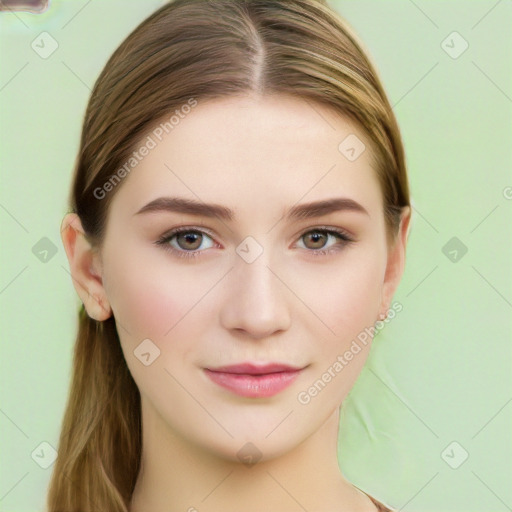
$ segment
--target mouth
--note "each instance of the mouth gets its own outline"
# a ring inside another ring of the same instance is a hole
[[[241,364],[212,368],[203,368],[205,374],[216,384],[240,396],[255,398],[261,398],[274,396],[292,384],[305,367],[295,367],[278,363],[267,363],[263,365],[251,363],[243,363]]]

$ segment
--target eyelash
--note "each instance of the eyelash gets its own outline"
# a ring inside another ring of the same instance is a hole
[[[164,250],[172,253],[181,258],[196,258],[201,256],[204,250],[197,250],[191,251],[179,250],[169,245],[169,241],[177,235],[181,233],[187,233],[191,232],[205,234],[213,239],[213,235],[206,231],[193,227],[179,227],[161,236],[154,244],[161,246]],[[306,250],[314,256],[325,256],[340,251],[342,247],[350,244],[355,241],[346,231],[336,228],[322,227],[305,230],[299,237],[299,239],[310,233],[319,233],[336,236],[341,242],[337,244],[338,248],[334,249],[331,248],[327,249]]]

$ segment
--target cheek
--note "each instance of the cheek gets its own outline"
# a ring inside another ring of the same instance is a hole
[[[166,287],[164,281],[156,282],[151,279],[151,270],[141,266],[127,269],[118,268],[110,274],[108,295],[114,315],[121,328],[120,335],[123,327],[134,340],[148,338],[153,339],[162,337],[175,322],[175,318],[178,314],[177,299],[170,288]]]
[[[181,382],[185,381],[187,376],[182,374],[193,362],[194,355],[197,348],[195,340],[200,339],[198,328],[202,327],[194,315],[196,311],[194,305],[200,292],[198,284],[191,286],[190,277],[183,273],[169,271],[169,265],[142,265],[143,257],[135,259],[125,258],[122,263],[109,269],[108,291],[121,345],[127,365],[140,391],[155,404],[165,404],[171,395],[177,401],[182,393],[174,378]],[[141,347],[146,347],[154,360],[146,366],[140,357],[146,350]],[[153,344],[140,345],[146,339],[150,339]]]
[[[186,306],[183,287],[186,285],[167,271],[165,267],[147,263],[145,256],[134,251],[125,250],[124,256],[117,258],[112,257],[104,259],[104,271],[107,278],[103,283],[115,317],[119,325],[118,332],[131,337],[133,343],[139,342],[143,339],[162,340],[172,327],[177,324],[186,312]]]
[[[383,273],[382,263],[374,257],[355,252],[337,265],[327,265],[321,270],[316,269],[316,285],[309,287],[310,291],[304,301],[309,305],[316,315],[324,339],[337,341],[342,344],[349,342],[367,327],[372,326],[377,319],[381,296]]]
[[[348,258],[333,272],[333,267],[327,268],[318,285],[312,289],[306,302],[312,304],[311,308],[316,314],[309,323],[310,338],[312,343],[313,377],[310,384],[312,388],[302,390],[307,397],[315,397],[318,392],[318,398],[310,398],[319,416],[326,410],[333,410],[346,398],[360,374],[370,352],[374,322],[377,318],[380,302],[382,286],[382,263],[371,256],[371,250],[368,256],[358,252],[349,262]],[[317,388],[325,391],[317,392]]]
[[[219,272],[201,273],[190,269],[185,271],[168,260],[165,256],[154,258],[154,254],[148,255],[142,251],[138,254],[134,251],[126,251],[130,256],[117,260],[110,258],[111,265],[105,262],[105,273],[108,277],[108,283],[104,283],[114,316],[120,325],[118,333],[135,345],[148,338],[154,341],[162,350],[167,346],[172,345],[173,350],[177,350],[177,339],[182,340],[188,351],[192,348],[191,340],[201,327],[201,320],[205,313],[203,306],[208,303],[208,293],[219,278]]]

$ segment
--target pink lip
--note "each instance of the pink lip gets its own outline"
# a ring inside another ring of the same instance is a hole
[[[273,396],[288,387],[298,376],[303,369],[276,363],[261,365],[249,363],[240,364],[227,366],[210,369],[204,368],[206,375],[215,383],[241,396],[257,398]]]

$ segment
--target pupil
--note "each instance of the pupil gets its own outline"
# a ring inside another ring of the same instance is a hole
[[[199,240],[200,234],[190,232],[192,233],[187,233],[183,235],[182,235],[185,240],[185,245],[188,244],[192,244],[192,245]],[[191,247],[194,249],[197,247]],[[189,247],[188,247],[189,249],[191,248]]]
[[[319,240],[320,242],[323,236],[324,238],[324,236],[322,233],[316,232],[310,235],[313,240],[313,243],[318,244]],[[324,244],[319,244],[322,245]]]

